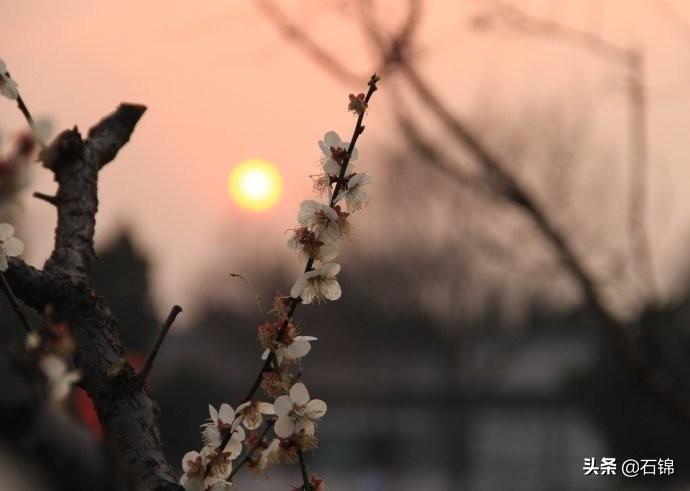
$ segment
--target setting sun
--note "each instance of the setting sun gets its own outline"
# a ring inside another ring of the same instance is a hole
[[[235,202],[242,207],[254,211],[261,211],[271,208],[279,200],[282,190],[282,179],[275,165],[265,160],[259,159],[250,159],[239,164],[231,171],[228,181],[228,188],[230,195]]]

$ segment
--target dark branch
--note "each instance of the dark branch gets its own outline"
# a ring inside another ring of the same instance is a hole
[[[93,238],[95,231],[95,217],[98,207],[97,184],[99,170],[114,158],[121,147],[126,144],[137,122],[145,110],[144,106],[122,104],[117,110],[97,124],[89,133],[89,138],[84,141],[76,128],[62,133],[55,140],[41,155],[45,167],[53,171],[59,186],[56,198],[59,203],[55,247],[46,268],[57,267],[83,280],[87,277],[94,259]]]
[[[309,477],[305,462],[303,453],[301,449],[297,450],[299,461],[303,482],[303,487],[302,487],[304,491],[311,491],[312,487],[309,480]]]
[[[98,205],[97,184],[99,170],[116,156],[121,147],[127,143],[136,124],[145,110],[144,106],[124,104],[90,130],[88,139],[83,140],[77,129],[64,131],[41,154],[44,166],[53,172],[58,185],[56,197],[58,217],[54,250],[43,271],[39,272],[13,259],[7,272],[7,279],[18,298],[40,311],[50,302],[55,318],[66,322],[74,338],[76,347],[75,364],[82,372],[82,385],[93,401],[106,435],[123,467],[141,489],[176,490],[181,489],[163,452],[158,423],[158,406],[137,383],[137,377],[127,360],[119,338],[119,327],[104,299],[95,294],[89,277],[90,267],[94,259],[93,241]]]
[[[36,198],[46,202],[52,205],[57,207],[59,202],[56,196],[53,196],[49,195],[39,192],[34,192],[33,195]]]
[[[102,120],[89,131],[88,138],[86,143],[87,151],[90,155],[97,163],[99,169],[107,164],[114,159],[119,151],[128,141],[136,125],[146,110],[146,106],[131,104],[121,104],[116,111]]]
[[[0,272],[0,287],[5,295],[23,326],[27,332],[31,332],[32,330],[27,318],[23,310],[13,292],[3,272]]]
[[[158,352],[168,332],[178,315],[182,312],[182,308],[176,304],[171,310],[167,318],[162,325],[161,329],[154,345],[138,377],[138,380],[140,387],[144,386],[149,373],[152,367]]]

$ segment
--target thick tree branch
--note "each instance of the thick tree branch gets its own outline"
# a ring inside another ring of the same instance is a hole
[[[111,442],[122,465],[141,489],[160,490],[181,490],[163,453],[158,424],[158,406],[137,382],[136,374],[127,360],[119,338],[118,324],[104,300],[95,293],[88,273],[95,257],[93,246],[96,213],[98,208],[97,183],[99,170],[114,158],[128,140],[137,122],[145,111],[145,106],[124,104],[92,128],[87,139],[83,140],[77,129],[64,131],[41,155],[45,167],[52,171],[58,184],[56,199],[58,218],[54,250],[41,273],[14,259],[6,275],[16,295],[26,303],[40,310],[49,302],[54,306],[54,318],[68,324],[76,344],[75,365],[82,371],[82,384],[94,403],[107,438]]]

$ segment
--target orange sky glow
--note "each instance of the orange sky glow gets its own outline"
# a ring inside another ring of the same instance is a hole
[[[354,88],[335,80],[283,38],[249,1],[213,0],[202,2],[115,2],[26,0],[5,3],[0,21],[0,56],[5,60],[35,116],[49,116],[58,130],[77,124],[83,131],[123,101],[142,103],[149,107],[130,143],[101,175],[101,200],[96,244],[105,242],[123,225],[132,230],[137,243],[152,257],[157,304],[163,312],[173,303],[188,304],[215,263],[231,271],[251,271],[252,261],[282,262],[300,269],[293,253],[285,248],[285,230],[294,225],[299,202],[312,196],[309,175],[317,172],[320,152],[316,142],[330,129],[348,138],[355,121],[347,111],[347,93],[364,91],[366,80]],[[610,40],[628,45],[645,42],[649,66],[651,166],[649,219],[654,253],[668,289],[673,281],[674,262],[687,252],[690,201],[685,187],[690,177],[687,133],[690,128],[690,41],[688,31],[650,0],[557,2],[543,1],[521,2],[535,14],[553,16],[606,35]],[[518,48],[503,35],[480,35],[463,28],[463,15],[481,1],[428,1],[419,40],[423,49],[419,64],[444,97],[459,94],[453,108],[469,115],[475,101],[493,91],[498,105],[544,97],[569,98],[564,89],[598,91],[596,112],[601,134],[621,138],[622,97],[616,85],[617,70],[565,48],[543,48],[544,42],[526,39]],[[368,73],[374,65],[354,23],[341,21],[334,2],[284,1],[285,10],[357,72]],[[242,209],[228,197],[227,180],[232,166],[255,156],[275,163],[283,178],[283,192],[274,208],[261,214]],[[29,196],[34,190],[48,193],[55,187],[48,172],[36,167],[31,187],[25,193],[19,229],[26,240],[28,262],[40,265],[52,247],[54,210]],[[365,138],[361,140],[359,162],[376,175],[382,144],[393,145],[385,131],[392,121],[384,82],[373,104]],[[371,205],[363,214],[361,229],[377,237],[385,237],[386,210]],[[0,129],[8,132],[23,126],[22,118],[10,102],[0,100]],[[392,0],[381,4],[395,13],[401,3]],[[570,53],[567,65],[562,65],[564,52]],[[377,179],[372,191],[386,185]],[[680,10],[690,18],[690,7]]]

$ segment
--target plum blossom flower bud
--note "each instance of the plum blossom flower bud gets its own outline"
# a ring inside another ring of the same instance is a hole
[[[22,241],[14,237],[15,230],[13,226],[3,222],[0,226],[0,271],[4,272],[9,268],[8,258],[19,256],[24,251],[24,245]]]
[[[369,197],[364,187],[372,182],[373,178],[363,173],[357,173],[350,177],[344,189],[340,191],[335,200],[336,203],[344,199],[348,210],[351,213],[360,209],[368,203]]]
[[[363,115],[367,107],[367,103],[365,101],[365,93],[361,93],[356,96],[353,94],[349,94],[349,98],[348,111],[352,112],[357,115]]]
[[[315,421],[320,418],[326,413],[327,407],[324,401],[316,399],[311,401],[305,385],[301,383],[297,383],[291,387],[289,395],[285,395],[278,398],[274,404],[274,409],[278,418],[274,426],[275,434],[281,438],[288,438],[294,433],[298,433],[302,431],[308,435],[313,435],[315,431]]]
[[[0,58],[0,94],[7,98],[11,100],[16,100],[18,97],[17,83],[12,79],[7,69],[5,62]]]
[[[328,300],[337,300],[341,295],[341,289],[336,277],[340,270],[340,265],[336,263],[326,263],[318,267],[304,273],[294,284],[291,290],[291,296],[294,298],[301,298],[303,304],[307,304],[311,303],[315,300],[319,303]]]
[[[349,142],[342,141],[339,135],[333,131],[329,131],[324,135],[324,139],[319,142],[319,146],[326,159],[323,164],[323,171],[330,176],[337,177],[340,175],[342,165],[347,154],[347,150],[349,146]],[[354,148],[348,160],[348,166],[345,173],[346,176],[354,172],[352,162],[358,159],[358,150]]]
[[[271,415],[275,414],[272,404],[264,402],[254,401],[247,401],[239,406],[237,409],[237,414],[241,419],[244,426],[247,430],[255,430],[260,427],[263,421],[263,415]]]

